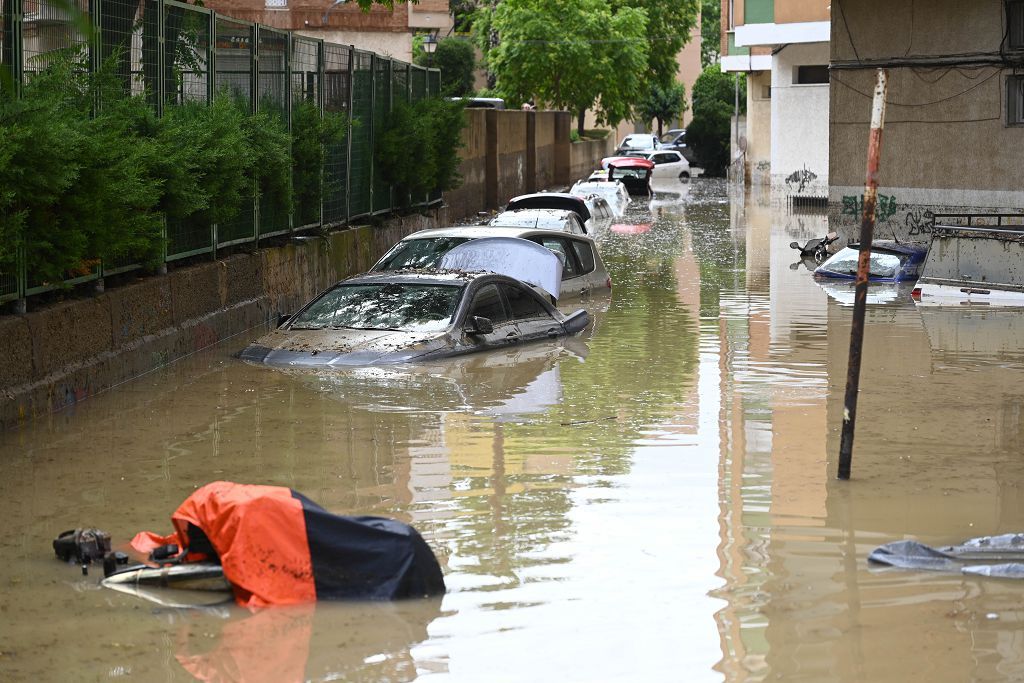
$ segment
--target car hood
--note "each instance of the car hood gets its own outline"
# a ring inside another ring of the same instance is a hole
[[[447,347],[447,332],[415,332],[383,330],[332,329],[298,330],[279,328],[249,345],[238,355],[242,360],[284,366],[330,366],[365,365],[406,362]]]

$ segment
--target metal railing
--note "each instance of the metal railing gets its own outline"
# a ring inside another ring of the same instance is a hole
[[[168,107],[188,101],[210,102],[222,93],[248,100],[250,113],[273,107],[292,130],[294,104],[313,101],[321,118],[325,111],[346,116],[349,126],[345,141],[326,150],[323,168],[302,169],[320,177],[319,202],[296,200],[290,212],[270,199],[258,197],[255,185],[231,221],[219,224],[192,217],[164,222],[163,264],[198,255],[216,256],[218,249],[302,231],[343,225],[362,217],[403,208],[421,207],[441,201],[439,192],[426,197],[402,198],[374,169],[375,134],[384,123],[394,103],[440,95],[440,72],[368,52],[228,17],[208,9],[171,0],[71,0],[81,11],[81,17],[47,0],[0,0],[0,67],[14,96],[20,95],[22,84],[70,46],[87,50],[91,70],[119,51],[118,71],[131,95],[145,95],[158,116]],[[142,267],[128,259],[123,264],[90,259],[61,282],[40,282],[27,267],[23,248],[12,263],[0,263],[0,303],[17,300],[62,287],[92,281]],[[83,18],[92,27],[91,36],[83,30]]]

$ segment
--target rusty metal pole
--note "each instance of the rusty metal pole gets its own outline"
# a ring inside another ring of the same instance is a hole
[[[877,179],[885,114],[885,100],[887,88],[887,72],[879,68],[874,92],[867,159],[866,180],[864,196],[859,255],[850,343],[848,368],[838,469],[838,478],[847,481],[850,477],[858,394],[871,249],[874,231],[877,196]]]

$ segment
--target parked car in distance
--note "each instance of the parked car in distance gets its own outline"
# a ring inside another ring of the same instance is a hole
[[[652,180],[662,180],[671,179],[683,182],[689,182],[691,175],[691,169],[689,163],[680,151],[670,150],[660,150],[653,152],[634,152],[629,155],[646,159],[655,164],[652,174]]]
[[[616,149],[616,154],[632,151],[652,151],[660,148],[661,144],[656,135],[648,133],[635,133],[625,136]]]
[[[871,252],[869,268],[869,281],[878,282],[901,282],[917,279],[928,250],[927,245],[916,243],[902,243],[886,240],[873,242]],[[856,280],[859,260],[859,244],[851,243],[828,258],[813,271],[816,278]]]
[[[486,224],[493,227],[511,227],[544,229],[582,235],[587,234],[587,229],[576,210],[558,209],[537,209],[524,209],[500,212]]]
[[[592,238],[582,235],[578,235],[547,229],[515,227],[466,226],[424,230],[411,234],[391,248],[369,271],[376,272],[436,268],[444,255],[459,245],[473,240],[497,236],[522,238],[540,245],[558,254],[562,260],[561,285],[558,295],[559,301],[590,295],[605,295],[611,292],[611,279]]]
[[[465,108],[479,108],[498,109],[502,110],[506,108],[503,98],[481,97],[450,97],[449,100],[454,101],[461,101],[465,103]]]
[[[686,144],[686,133],[685,129],[671,129],[663,134],[660,139],[662,145],[662,149],[679,151],[693,168],[700,165],[691,147]]]
[[[345,280],[316,297],[280,327],[249,345],[238,355],[245,361],[290,367],[360,366],[420,362],[574,334],[584,330],[590,318],[582,309],[566,317],[530,286],[508,276],[487,272],[373,273]]]

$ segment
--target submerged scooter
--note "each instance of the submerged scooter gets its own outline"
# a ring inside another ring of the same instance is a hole
[[[801,261],[790,265],[791,269],[796,270],[802,262],[807,269],[813,272],[815,268],[828,258],[829,254],[828,248],[833,243],[838,240],[838,233],[834,232],[829,232],[824,238],[816,238],[809,240],[802,246],[796,241],[790,243],[790,247],[799,251],[801,257]]]

